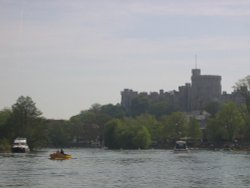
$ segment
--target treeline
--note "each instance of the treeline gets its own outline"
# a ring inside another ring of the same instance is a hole
[[[245,79],[239,82],[238,87],[241,91],[246,103],[239,105],[232,103],[221,104],[216,102],[209,103],[206,109],[211,115],[207,120],[205,129],[200,129],[200,122],[193,117],[188,116],[184,113],[173,110],[161,104],[154,105],[150,104],[151,108],[146,108],[144,99],[136,99],[132,112],[127,112],[120,104],[114,105],[110,104],[104,105],[94,104],[90,109],[83,111],[67,120],[54,120],[44,118],[31,98],[22,96],[18,98],[15,104],[9,109],[4,109],[0,111],[0,151],[9,151],[12,141],[17,137],[26,137],[29,145],[32,149],[40,147],[68,147],[72,146],[87,147],[107,147],[111,149],[130,149],[165,148],[172,147],[175,141],[181,139],[186,139],[194,144],[215,144],[217,145],[227,143],[245,143],[250,142],[250,97],[248,87],[240,87],[243,86],[249,86]]]
[[[166,115],[158,119],[153,115],[149,114],[141,114],[135,117],[127,117],[125,111],[119,104],[115,105],[110,104],[101,106],[97,104],[93,105],[89,110],[83,111],[79,114],[70,118],[69,120],[49,120],[41,117],[41,112],[36,108],[35,104],[30,97],[26,97],[20,96],[11,109],[0,110],[0,136],[1,144],[6,146],[8,142],[8,149],[13,140],[17,137],[26,137],[31,148],[44,147],[88,146],[96,146],[100,147],[105,146],[112,149],[117,149],[121,148],[128,149],[145,149],[153,146],[157,147],[161,147],[182,137],[190,137],[194,139],[201,139],[202,134],[198,122],[194,119],[188,119],[183,113],[179,112],[172,113],[171,115]]]

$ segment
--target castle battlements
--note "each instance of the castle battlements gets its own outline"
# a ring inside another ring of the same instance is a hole
[[[121,93],[121,105],[128,110],[130,109],[132,104],[132,100],[139,96],[146,97],[152,101],[163,101],[172,106],[177,110],[187,112],[199,110],[203,110],[208,103],[215,101],[221,101],[223,102],[231,100],[240,101],[239,96],[235,94],[228,95],[222,94],[222,90],[221,83],[222,77],[218,75],[202,75],[200,69],[192,69],[191,82],[184,85],[178,87],[178,91],[173,90],[173,91],[166,92],[162,89],[157,92],[149,92],[151,93],[144,92],[140,92],[134,91],[130,89],[124,89]],[[233,96],[237,96],[236,98]]]

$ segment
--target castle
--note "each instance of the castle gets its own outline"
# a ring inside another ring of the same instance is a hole
[[[130,89],[124,89],[121,93],[121,105],[127,110],[131,109],[132,102],[136,97],[141,96],[146,97],[152,101],[164,101],[168,104],[174,107],[176,110],[185,112],[198,111],[204,110],[207,104],[211,102],[222,102],[222,103],[230,101],[234,101],[238,103],[244,102],[238,91],[234,91],[231,95],[224,92],[222,94],[221,80],[221,76],[215,75],[201,75],[201,69],[192,69],[191,84],[187,82],[184,86],[180,86],[178,91],[163,92],[165,91],[161,90],[159,92],[152,92],[148,94],[147,92],[141,92],[139,93]]]

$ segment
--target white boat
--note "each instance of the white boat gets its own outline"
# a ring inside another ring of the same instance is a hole
[[[15,139],[12,146],[12,152],[17,153],[24,153],[30,151],[29,146],[27,144],[27,139],[25,138],[21,138],[19,137]]]
[[[187,147],[186,141],[176,141],[175,147],[174,148],[174,152],[178,153],[179,152],[189,152],[188,145]]]

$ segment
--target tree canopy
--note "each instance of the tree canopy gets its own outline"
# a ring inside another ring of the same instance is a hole
[[[153,102],[141,95],[133,100],[131,111],[127,111],[119,104],[115,105],[109,104],[105,105],[93,104],[90,109],[82,111],[68,120],[56,120],[43,118],[41,112],[36,106],[35,102],[29,97],[20,96],[10,109],[4,109],[0,111],[0,148],[10,148],[6,143],[10,143],[17,137],[26,137],[31,149],[43,146],[55,147],[72,146],[95,146],[100,147],[105,146],[111,149],[137,149],[139,148],[144,149],[152,147],[158,147],[165,148],[173,145],[176,140],[183,139],[188,139],[198,142],[204,138],[210,142],[220,143],[221,142],[234,142],[235,139],[246,142],[250,141],[250,119],[248,99],[249,95],[249,90],[248,81],[242,85],[247,87],[240,88],[243,93],[246,100],[246,104],[237,104],[230,102],[223,105],[214,101],[207,105],[206,109],[212,114],[207,120],[207,124],[205,130],[201,129],[201,121],[194,116],[187,115],[186,113],[174,111],[167,103]]]

